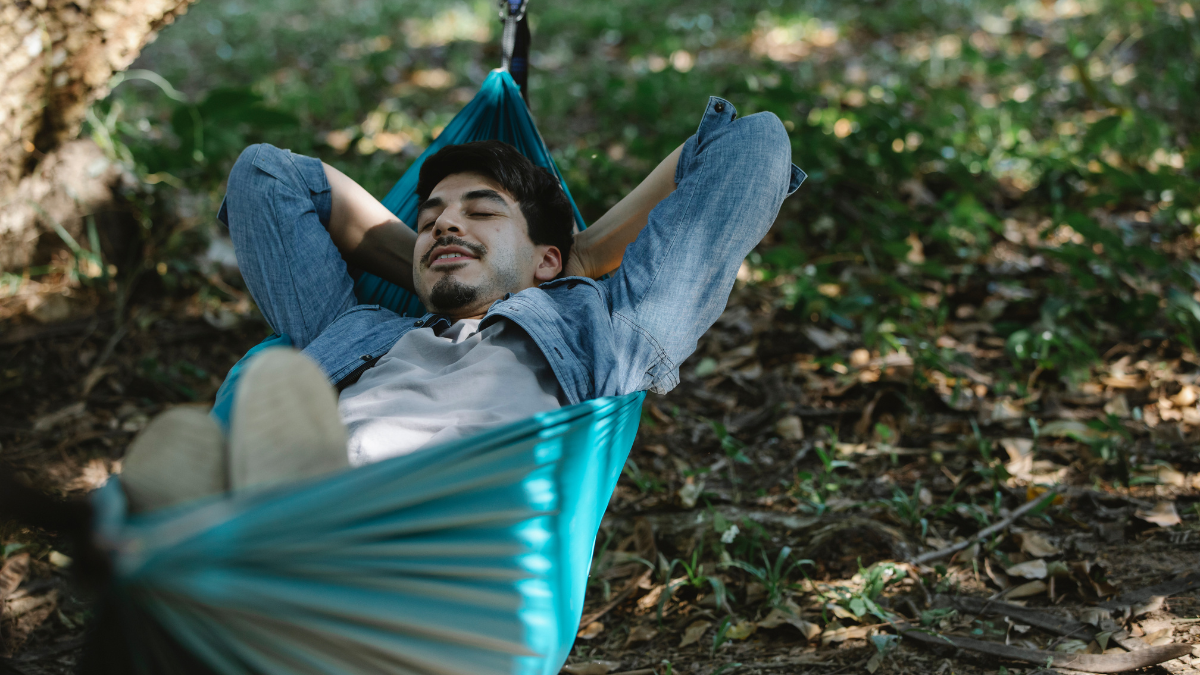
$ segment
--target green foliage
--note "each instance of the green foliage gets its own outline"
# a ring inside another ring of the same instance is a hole
[[[705,565],[699,561],[700,550],[698,546],[692,553],[690,561],[679,559],[674,559],[669,562],[660,554],[659,566],[665,587],[660,596],[657,613],[658,620],[661,625],[665,605],[676,590],[685,585],[695,588],[699,590],[707,586],[712,590],[718,608],[728,608],[727,598],[728,594],[724,581],[715,575],[705,574]],[[677,566],[682,567],[685,574],[685,579],[672,584],[671,577]]]
[[[806,471],[798,471],[791,489],[792,495],[799,503],[800,508],[820,515],[826,511],[828,498],[843,490],[851,480],[838,473],[837,469],[854,468],[854,464],[848,461],[836,459],[837,435],[831,427],[824,426],[821,433],[830,441],[818,441],[813,447],[821,462],[821,470],[817,473]]]
[[[642,472],[634,460],[628,459],[623,469],[623,474],[633,482],[640,492],[644,494],[649,493],[661,492],[664,488],[662,481],[650,474]]]
[[[965,356],[935,345],[947,322],[962,310],[990,323],[1004,343],[1008,371],[996,378],[1021,395],[1030,375],[1080,377],[1117,339],[1170,339],[1195,349],[1200,339],[1199,266],[1194,262],[1200,209],[1195,141],[1200,137],[1200,21],[1177,7],[1118,0],[1072,3],[932,0],[928,2],[665,2],[615,0],[605,3],[548,3],[532,10],[531,106],[586,218],[595,219],[691,133],[708,94],[729,98],[743,115],[768,110],[782,118],[792,137],[793,160],[811,175],[800,194],[786,204],[777,228],[749,259],[757,280],[776,287],[796,316],[855,332],[869,349],[912,355],[919,385],[928,370],[948,371]],[[244,145],[262,140],[323,158],[381,196],[497,63],[499,26],[491,2],[332,3],[315,0],[215,0],[198,4],[145,50],[137,68],[89,114],[87,131],[149,181],[218,195],[226,172]],[[726,453],[736,461],[742,449],[714,425]]]
[[[834,589],[833,594],[838,604],[860,620],[870,614],[882,621],[889,621],[887,614],[878,606],[877,601],[886,588],[904,578],[907,572],[892,563],[877,563],[866,569],[860,568],[859,575],[864,583],[860,590]]]
[[[715,656],[716,651],[727,641],[727,634],[733,622],[733,617],[729,616],[724,616],[720,621],[714,634],[713,639],[710,656]]]
[[[725,565],[743,570],[763,584],[767,595],[767,604],[772,607],[781,606],[787,592],[792,586],[789,580],[789,576],[793,570],[799,566],[814,564],[812,560],[804,559],[787,560],[792,552],[790,547],[783,547],[772,564],[765,551],[761,552],[764,564],[761,568],[742,560],[733,560]]]
[[[928,529],[927,507],[920,500],[921,485],[919,480],[914,487],[911,494],[906,493],[898,487],[894,488],[892,499],[886,503],[901,520],[913,527],[919,527],[922,541],[926,538]]]

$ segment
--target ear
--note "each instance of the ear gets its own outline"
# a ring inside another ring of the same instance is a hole
[[[556,246],[548,245],[534,247],[541,253],[541,257],[535,270],[534,276],[537,283],[543,283],[556,279],[563,269],[561,252]]]

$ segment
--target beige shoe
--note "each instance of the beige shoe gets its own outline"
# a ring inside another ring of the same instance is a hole
[[[348,468],[347,435],[339,415],[336,392],[314,361],[293,349],[268,349],[249,363],[236,392],[231,421],[230,448],[230,487],[235,490],[252,486],[261,487],[304,479]]]
[[[130,445],[122,464],[121,483],[127,495],[131,512],[149,511],[227,491],[227,463],[223,435],[218,423],[205,412],[193,407],[177,407],[166,411],[155,417]]]

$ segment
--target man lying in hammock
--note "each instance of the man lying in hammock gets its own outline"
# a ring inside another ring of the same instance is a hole
[[[250,362],[235,397],[229,442],[212,419],[196,410],[178,409],[162,415],[133,443],[122,476],[134,509],[149,509],[225,490],[302,478],[412,452],[580,401],[642,390],[666,393],[679,383],[678,368],[723,310],[742,260],[768,231],[784,198],[796,190],[805,175],[790,163],[790,143],[780,119],[766,112],[738,119],[731,103],[711,97],[696,134],[664,159],[639,186],[586,230],[574,235],[571,204],[555,178],[508,145],[493,140],[447,147],[427,159],[420,172],[415,232],[351,179],[321,161],[262,144],[245,150],[232,170],[219,218],[228,225],[247,286],[270,325],[302,351],[270,349]],[[430,313],[416,319],[357,302],[348,265],[414,290]]]

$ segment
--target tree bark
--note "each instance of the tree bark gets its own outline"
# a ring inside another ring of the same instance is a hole
[[[157,31],[183,13],[193,0],[0,0],[0,269],[12,269],[28,265],[40,233],[53,225],[43,221],[41,200],[49,194],[79,203],[74,218],[57,218],[74,236],[79,228],[79,216],[102,206],[104,190],[91,186],[68,185],[55,178],[72,158],[83,158],[95,168],[99,150],[74,148],[62,157],[56,156],[64,144],[77,136],[89,105],[106,94],[111,75],[128,67]],[[108,169],[80,172],[77,166],[72,179],[82,174],[111,188],[114,172]]]

